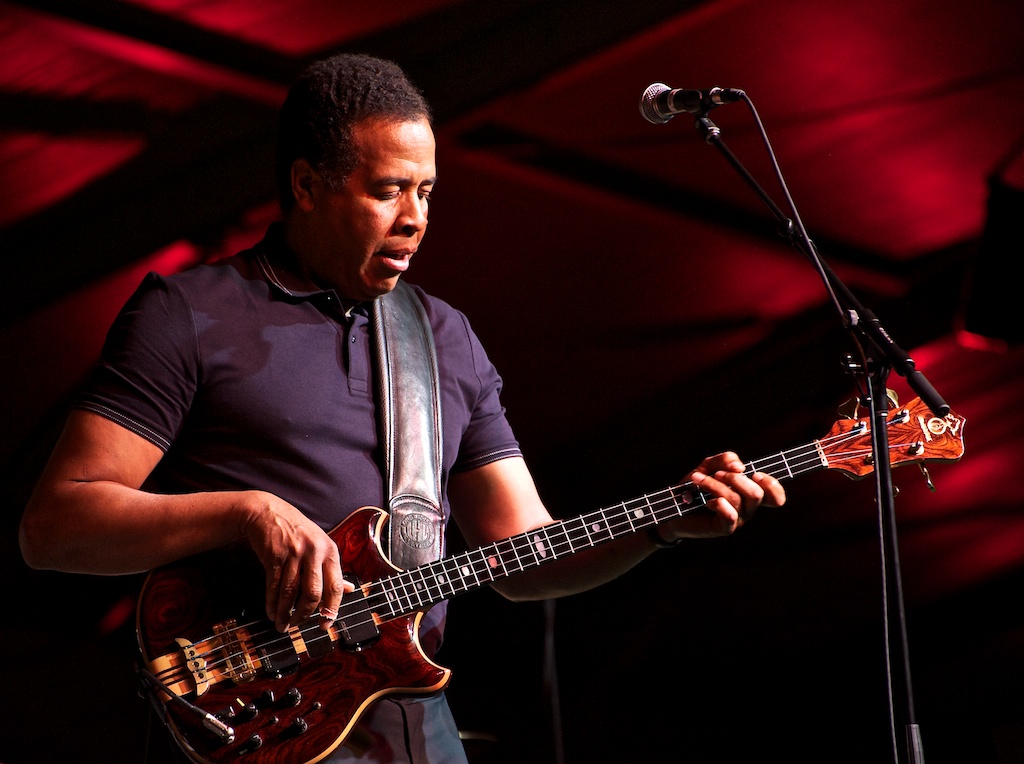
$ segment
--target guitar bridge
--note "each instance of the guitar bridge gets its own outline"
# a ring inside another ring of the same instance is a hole
[[[160,682],[167,693],[180,697],[194,692],[196,697],[202,696],[214,685],[227,680],[242,683],[251,681],[257,676],[258,662],[253,658],[252,641],[248,631],[243,627],[239,627],[233,618],[213,626],[214,635],[207,639],[194,643],[181,637],[174,639],[180,649],[158,657],[149,663],[147,668]]]
[[[193,692],[197,697],[206,693],[210,685],[210,677],[204,650],[201,645],[196,645],[183,638],[175,638],[180,649],[158,657],[147,664],[147,669],[160,685],[163,691],[169,695],[180,697]]]
[[[248,631],[238,628],[236,619],[231,619],[214,625],[214,634],[222,639],[220,646],[224,657],[228,678],[237,683],[245,683],[253,680],[256,675],[256,670],[248,648],[250,641]]]

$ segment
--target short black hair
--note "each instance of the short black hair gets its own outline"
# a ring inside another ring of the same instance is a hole
[[[368,118],[402,121],[432,120],[430,109],[422,93],[395,62],[363,54],[339,54],[310,64],[299,76],[290,89],[279,116],[276,169],[279,199],[283,210],[288,210],[294,202],[290,178],[292,163],[304,157],[332,188],[340,187],[360,161],[353,139],[353,126]]]

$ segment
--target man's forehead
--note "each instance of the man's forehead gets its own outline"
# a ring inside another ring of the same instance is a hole
[[[377,120],[358,123],[358,130],[354,135],[359,160],[354,172],[363,176],[366,181],[376,184],[418,184],[434,182],[436,173],[435,164],[435,144],[432,132],[426,120],[416,121],[384,121]]]

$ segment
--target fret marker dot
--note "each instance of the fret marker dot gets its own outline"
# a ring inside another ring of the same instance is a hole
[[[546,557],[547,553],[546,548],[542,539],[538,534],[534,538],[534,545],[541,557]]]

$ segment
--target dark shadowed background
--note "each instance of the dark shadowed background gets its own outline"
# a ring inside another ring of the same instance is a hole
[[[743,88],[756,106],[806,227],[824,257],[966,422],[964,459],[930,466],[935,492],[915,465],[893,471],[915,707],[929,763],[1007,764],[1024,760],[1024,529],[1021,274],[1024,196],[1024,13],[1012,0],[736,0],[323,2],[319,0],[2,0],[0,4],[0,244],[6,276],[0,311],[3,501],[4,659],[0,762],[143,762],[147,717],[132,680],[134,580],[29,572],[17,549],[16,528],[24,502],[111,319],[146,270],[170,272],[251,244],[276,213],[270,170],[276,111],[293,76],[312,58],[345,49],[399,60],[435,106],[440,180],[432,201],[431,230],[408,278],[466,311],[506,381],[505,401],[541,489],[556,514],[567,517],[669,485],[706,455],[729,447],[752,459],[825,436],[855,388],[840,362],[852,348],[811,265],[779,236],[768,210],[685,115],[655,126],[638,114],[646,86]],[[510,605],[486,590],[455,601],[442,660],[456,671],[449,695],[477,762],[886,762],[892,759],[878,526],[872,483],[825,470],[790,482],[788,506],[763,512],[738,535],[659,553],[610,586],[554,604]],[[780,206],[784,204],[751,110],[737,102],[710,113],[728,146]],[[889,379],[903,402],[915,397],[901,376]]]

